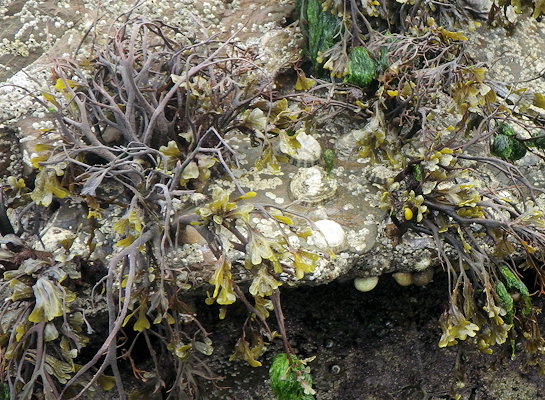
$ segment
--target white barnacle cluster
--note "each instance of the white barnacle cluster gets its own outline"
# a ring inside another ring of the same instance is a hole
[[[1,172],[3,176],[19,176],[22,169],[21,155],[17,141],[9,131],[4,131],[2,123],[0,125],[0,165],[3,169]]]
[[[57,15],[52,15],[40,10],[40,1],[30,0],[25,2],[24,1],[20,11],[15,8],[15,12],[8,14],[9,8],[2,9],[3,25],[7,31],[12,33],[9,38],[5,36],[0,43],[0,55],[4,55],[8,54],[26,57],[33,51],[38,50],[41,52],[43,48],[47,49],[51,43],[52,36],[52,32],[43,30],[43,26],[50,26],[54,27],[56,23],[60,23],[61,17]],[[5,68],[9,70],[9,64]]]
[[[279,196],[272,192],[268,191],[269,192],[265,192],[265,196],[266,196],[272,200],[277,204],[283,204],[285,201],[285,199]]]
[[[247,40],[248,45],[255,45],[258,52],[257,60],[264,69],[273,77],[283,70],[289,67],[300,58],[302,35],[292,29],[284,28],[278,28],[276,22],[272,21],[265,24],[254,24],[251,31],[258,31],[264,34],[261,37],[251,38]]]
[[[248,189],[252,191],[261,191],[274,189],[282,185],[283,183],[282,179],[278,176],[268,177],[266,173],[260,172],[253,168],[245,173],[237,177],[237,183],[240,187]],[[219,186],[228,190],[234,190],[236,189],[234,181],[228,180],[218,180],[211,184],[210,190],[217,186]]]
[[[370,193],[370,189],[365,177],[367,175],[363,172],[363,168],[362,171],[358,171],[354,173],[348,173],[348,179],[346,183],[345,188],[354,196],[360,198],[366,196]]]
[[[367,175],[370,182],[376,185],[381,186],[393,181],[394,178],[397,173],[394,169],[385,165],[380,165],[376,165],[370,166],[370,170]]]
[[[205,261],[204,254],[203,255],[202,245],[195,243],[193,244],[184,244],[180,247],[176,248],[171,254],[169,252],[168,258],[169,256],[168,264],[174,266],[178,267],[183,266],[191,266]]]
[[[23,41],[17,39],[10,41],[5,37],[0,43],[0,55],[4,55],[8,54],[15,55],[19,55],[24,57],[28,56],[30,52],[29,49],[29,45]]]
[[[517,29],[510,33],[506,32],[501,26],[484,30],[478,30],[469,36],[468,44],[472,53],[476,55],[480,61],[485,62],[489,67],[489,73],[492,78],[503,82],[522,81],[533,78],[539,75],[545,66],[544,60],[545,50],[542,44],[545,37],[545,25],[532,18],[525,18],[517,24]],[[542,78],[532,82],[531,90],[535,92],[545,92],[545,83]]]
[[[18,120],[24,115],[29,114],[38,118],[43,118],[45,115],[45,111],[28,93],[37,93],[41,89],[43,76],[47,73],[43,68],[37,68],[27,71],[21,71],[10,78],[3,87],[0,87],[0,120],[4,124],[11,124]]]
[[[344,275],[352,268],[354,260],[353,259],[348,252],[342,252],[336,256],[334,262],[323,257],[318,260],[315,270],[305,278],[310,281],[319,282],[330,282]]]
[[[358,230],[350,230],[347,235],[347,240],[349,245],[352,250],[358,253],[362,253],[368,251],[374,243],[369,240],[370,231],[367,227],[363,227]]]

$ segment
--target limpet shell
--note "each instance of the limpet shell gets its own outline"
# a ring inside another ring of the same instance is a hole
[[[314,137],[303,132],[299,132],[296,137],[296,139],[299,143],[300,147],[296,149],[289,148],[287,144],[282,141],[279,146],[280,151],[288,156],[293,165],[306,168],[314,166],[319,162],[322,152],[321,145]]]
[[[315,232],[312,236],[313,242],[319,249],[324,250],[330,249],[334,252],[338,252],[346,249],[346,236],[344,230],[340,224],[334,221],[325,219],[314,222],[320,232]]]
[[[336,180],[328,175],[321,167],[317,166],[316,167],[302,168],[294,175],[290,184],[290,193],[293,199],[304,205],[314,205],[321,204],[329,200],[335,196],[337,185]]]

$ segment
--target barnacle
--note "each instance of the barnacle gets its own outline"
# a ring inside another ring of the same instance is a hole
[[[255,168],[279,175],[287,158],[298,167],[289,190],[298,207],[316,207],[334,198],[337,187],[333,150],[323,151],[323,168],[314,165],[321,161],[320,117],[341,114],[358,126],[336,142],[342,167],[356,160],[373,170],[368,179],[382,190],[380,206],[387,210],[401,242],[407,230],[436,240],[436,254],[427,256],[416,268],[422,272],[393,274],[403,284],[429,284],[436,256],[450,275],[451,304],[441,319],[441,348],[468,339],[484,352],[508,341],[523,340],[530,352],[541,353],[543,340],[534,318],[529,289],[513,272],[521,268],[535,269],[543,289],[543,212],[538,200],[529,200],[533,189],[513,163],[529,152],[543,152],[543,135],[529,117],[522,123],[529,133],[515,134],[518,114],[545,107],[543,94],[527,95],[527,104],[512,108],[487,76],[487,69],[465,52],[466,34],[453,26],[468,17],[459,5],[444,2],[308,0],[298,2],[301,26],[307,37],[306,61],[297,62],[294,94],[263,73],[256,55],[236,41],[201,36],[199,31],[190,40],[162,22],[130,21],[123,25],[97,57],[80,64],[72,60],[54,61],[51,92],[40,92],[35,99],[47,106],[56,124],[41,137],[30,158],[36,174],[33,184],[13,176],[2,190],[11,206],[85,205],[88,218],[50,255],[3,235],[0,260],[8,266],[3,275],[7,299],[0,308],[0,337],[3,381],[21,390],[21,397],[47,397],[50,389],[59,399],[94,380],[128,398],[120,381],[93,371],[117,370],[122,327],[133,329],[148,346],[151,332],[162,344],[159,360],[170,360],[176,372],[169,376],[153,356],[155,389],[180,398],[196,396],[196,376],[204,377],[202,356],[211,355],[214,346],[183,296],[200,280],[211,284],[206,304],[218,306],[220,319],[225,317],[228,306],[240,300],[249,311],[233,356],[257,367],[270,339],[282,335],[287,350],[270,373],[277,396],[289,391],[302,398],[313,395],[308,367],[289,352],[278,290],[316,271],[321,257],[308,246],[331,252],[343,251],[347,245],[342,228],[329,220],[313,223],[300,213],[255,201],[256,191],[245,192],[237,180],[245,173],[232,136],[262,152],[253,159]],[[81,366],[80,349],[87,344],[91,326],[79,309],[79,285],[90,288],[79,272],[86,254],[106,261],[105,272],[98,277],[94,295],[108,308],[108,339],[89,363]],[[542,1],[498,1],[499,5],[541,14],[545,7]],[[380,277],[363,275],[353,281],[358,290],[369,291],[376,286]],[[498,170],[504,181],[484,180],[486,169]],[[112,230],[118,246],[101,243],[106,229]],[[273,313],[279,322],[280,333],[270,331],[267,320]],[[77,241],[86,243],[84,251],[75,251]],[[186,244],[190,227],[197,238]],[[482,151],[490,145],[493,158]],[[187,257],[188,248],[200,257]],[[445,113],[454,118],[438,122]]]

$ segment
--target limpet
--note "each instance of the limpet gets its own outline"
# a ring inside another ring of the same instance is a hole
[[[302,131],[297,134],[296,139],[300,144],[299,148],[294,149],[289,147],[288,143],[281,142],[279,146],[280,151],[288,156],[293,165],[305,168],[311,167],[315,165],[319,162],[322,152],[321,145],[313,136],[309,135]]]
[[[327,174],[322,167],[316,166],[315,167],[305,168],[301,168],[294,176],[290,184],[290,193],[293,199],[305,205],[314,205],[321,204],[329,200],[335,196],[337,188],[337,184],[335,179]]]

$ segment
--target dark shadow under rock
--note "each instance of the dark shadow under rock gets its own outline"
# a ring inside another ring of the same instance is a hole
[[[447,303],[447,283],[445,274],[438,274],[434,282],[426,287],[400,287],[388,276],[383,276],[377,288],[371,292],[361,293],[355,290],[351,282],[286,290],[282,291],[282,301],[289,337],[300,358],[317,356],[310,364],[318,400],[415,400],[450,399],[457,395],[466,400],[537,399],[545,390],[545,382],[534,367],[525,368],[521,354],[511,361],[508,347],[494,349],[494,354],[488,356],[463,343],[453,347],[442,349],[437,346],[441,335],[438,320]],[[200,311],[207,314],[206,321],[217,326],[210,327],[216,350],[213,368],[226,378],[218,384],[229,389],[212,391],[211,399],[262,400],[275,399],[267,386],[267,375],[272,357],[283,350],[279,341],[273,344],[262,359],[263,367],[252,368],[239,361],[227,362],[243,320],[235,321],[245,314],[234,311],[223,323],[217,323],[217,310],[209,309]],[[543,303],[536,298],[535,304]]]

